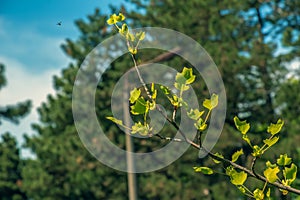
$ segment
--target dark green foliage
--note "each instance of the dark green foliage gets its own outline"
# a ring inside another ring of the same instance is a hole
[[[17,143],[15,138],[8,133],[6,133],[1,136],[0,147],[0,195],[1,199],[6,200],[19,200],[26,199],[25,194],[21,191],[22,183],[21,173],[20,171],[22,166],[22,162],[20,158],[19,152],[19,148],[17,147]]]
[[[4,200],[18,200],[27,199],[25,195],[21,189],[22,187],[21,168],[23,164],[20,157],[19,147],[17,146],[17,142],[15,138],[9,133],[0,133],[2,134],[0,142],[0,198]],[[19,103],[16,105],[0,106],[0,124],[3,119],[16,123],[18,123],[20,118],[24,116],[29,112],[31,105],[30,100],[25,102]],[[0,64],[0,89],[6,85],[6,79],[4,73],[4,65]]]

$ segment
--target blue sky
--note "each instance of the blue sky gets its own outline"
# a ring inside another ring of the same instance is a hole
[[[54,93],[52,86],[52,78],[54,74],[59,74],[62,69],[67,67],[70,60],[61,50],[60,45],[68,38],[75,40],[79,36],[79,32],[73,22],[78,19],[86,19],[87,15],[94,13],[95,7],[100,8],[101,12],[108,15],[111,14],[109,8],[109,3],[119,7],[122,3],[126,5],[125,0],[116,0],[112,1],[106,0],[65,0],[61,1],[57,0],[0,0],[0,62],[6,66],[6,75],[8,82],[7,86],[0,91],[0,106],[11,104],[28,99],[32,100],[34,107],[30,115],[23,119],[18,126],[5,121],[0,128],[0,134],[8,131],[15,135],[20,143],[22,143],[22,136],[25,132],[30,135],[34,134],[30,127],[30,123],[38,121],[38,116],[35,109],[44,101],[49,93]],[[56,25],[59,21],[63,22],[61,26]],[[22,155],[29,155],[26,152]]]

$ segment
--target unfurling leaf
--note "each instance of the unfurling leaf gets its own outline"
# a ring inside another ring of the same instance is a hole
[[[215,108],[218,104],[218,95],[214,94],[213,93],[210,99],[205,99],[203,102],[203,106],[209,110],[211,110]]]
[[[145,136],[149,134],[151,132],[152,128],[150,128],[148,124],[144,125],[140,122],[136,123],[130,128],[132,129],[131,133],[133,134],[138,133],[143,136]]]
[[[134,47],[128,47],[128,51],[132,54],[134,55],[137,54],[137,49]]]
[[[130,92],[130,96],[129,100],[131,104],[135,103],[138,98],[140,97],[141,91],[140,89],[135,88]]]
[[[125,20],[125,16],[121,13],[119,13],[119,15],[114,14],[110,16],[111,17],[107,20],[107,24],[111,25],[114,24],[115,24],[124,20]]]
[[[257,188],[257,190],[256,188],[253,192],[253,196],[255,199],[256,200],[264,200],[264,194],[263,190],[261,190]]]
[[[241,150],[235,152],[232,156],[232,162],[238,161],[237,160],[239,157],[240,156],[244,154],[243,149],[239,149]]]
[[[105,117],[109,120],[110,120],[116,124],[123,126],[123,125],[122,121],[117,119],[113,117]]]
[[[247,173],[243,172],[245,171],[239,172],[238,172],[234,170],[231,173],[230,177],[231,179],[231,183],[237,186],[239,185],[243,185],[244,183],[247,179]]]
[[[274,137],[272,138],[271,138],[263,140],[263,142],[269,146],[270,147],[274,145],[279,139],[279,137]]]
[[[277,173],[281,172],[280,171],[278,167],[274,167],[276,168],[268,168],[264,171],[264,175],[268,181],[268,182],[273,183],[278,179]]]
[[[284,166],[289,165],[292,161],[293,160],[286,155],[288,154],[283,154],[285,155],[280,155],[280,156],[277,160],[277,164],[280,166]]]
[[[201,112],[197,109],[193,110],[195,109],[191,109],[190,112],[187,112],[188,117],[189,117],[194,120],[198,120],[204,113],[204,111],[201,111]]]
[[[241,122],[237,116],[234,117],[234,122],[237,129],[244,135],[247,133],[250,128],[250,124],[245,121],[247,120],[242,121]]]
[[[194,122],[194,127],[195,125],[196,129],[200,131],[204,131],[206,129],[207,125],[202,118],[199,118],[196,122],[195,124]]]
[[[274,135],[278,133],[282,128],[284,124],[284,121],[280,119],[279,118],[276,124],[273,124],[271,123],[267,130],[267,132],[271,134],[272,135]]]
[[[175,82],[174,84],[175,88],[176,88],[181,91],[184,91],[189,89],[189,87],[188,85],[194,82],[196,76],[194,75],[193,74],[192,68],[187,69],[189,68],[184,67],[182,72],[177,74],[175,78]]]
[[[275,164],[273,164],[269,161],[266,162],[266,167],[269,168],[274,168],[278,166]]]
[[[220,158],[224,158],[224,156],[223,155],[219,153],[215,153],[214,155]],[[213,159],[213,161],[217,164],[221,163],[222,162],[216,159]]]
[[[141,31],[141,32],[136,33],[136,38],[141,41],[142,40],[145,38],[145,32]]]
[[[135,104],[130,107],[131,109],[131,113],[135,115],[143,114],[147,112],[149,109],[148,105],[144,98],[143,97],[139,97],[135,102]]]
[[[194,167],[192,168],[196,171],[194,172],[200,172],[207,175],[213,174],[213,170],[211,168],[207,167]]]
[[[292,162],[291,167],[287,168],[289,167],[285,167],[283,171],[283,174],[286,180],[287,181],[282,180],[282,181],[285,185],[290,186],[292,182],[296,179],[297,171],[297,166],[293,163]]]

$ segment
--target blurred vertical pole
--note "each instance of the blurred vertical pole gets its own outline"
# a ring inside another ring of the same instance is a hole
[[[130,131],[126,129],[125,128],[126,146],[127,170],[132,172],[135,171],[135,161],[130,152],[134,152],[134,149]],[[128,92],[129,94],[129,89],[128,78],[126,74],[123,90],[123,96],[124,102],[123,100],[124,125],[128,127],[130,127],[130,123],[129,118],[130,120],[128,101],[129,97]],[[137,174],[128,172],[127,175],[128,180],[127,182],[128,186],[129,200],[137,200],[137,190],[136,179],[136,175]]]

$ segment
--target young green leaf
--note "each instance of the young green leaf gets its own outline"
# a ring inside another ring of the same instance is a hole
[[[123,24],[121,29],[118,31],[124,36],[126,36],[128,32],[128,28],[127,24]]]
[[[293,160],[286,155],[288,154],[283,154],[285,155],[280,155],[280,156],[277,160],[277,164],[280,166],[284,166],[289,165],[292,161]]]
[[[109,120],[110,120],[116,124],[123,126],[123,125],[122,121],[117,119],[113,117],[105,117]]]
[[[269,161],[266,162],[266,167],[269,168],[274,168],[278,166],[275,164],[273,164]]]
[[[280,171],[278,167],[274,167],[276,168],[268,168],[264,171],[264,175],[268,181],[268,182],[273,183],[278,179],[277,173],[281,172]]]
[[[143,97],[139,97],[135,102],[135,104],[130,107],[131,109],[131,113],[135,115],[143,114],[147,112],[149,110],[148,105],[144,98]]]
[[[148,124],[144,125],[140,122],[136,123],[130,128],[132,129],[131,133],[133,134],[138,133],[143,136],[145,136],[149,134],[151,132],[152,128],[150,128]]]
[[[232,156],[232,162],[234,162],[238,160],[239,156],[240,156],[244,154],[243,149],[239,149],[241,150],[235,152]]]
[[[177,74],[175,78],[175,82],[174,84],[175,88],[176,88],[181,91],[184,91],[189,89],[189,87],[188,85],[194,82],[196,76],[194,75],[193,74],[192,68],[187,69],[189,68],[184,67],[182,72]]]
[[[279,139],[279,137],[272,137],[274,138],[269,138],[262,141],[270,147],[274,145],[276,142],[277,144],[277,142]]]
[[[168,87],[161,85],[160,84],[160,88],[165,95],[166,95],[170,94],[170,89]]]
[[[190,112],[187,112],[188,117],[194,120],[198,120],[204,113],[204,111],[201,111],[201,112],[197,109],[193,110],[195,109],[191,109]]]
[[[279,118],[276,124],[271,123],[269,127],[267,128],[267,132],[271,134],[272,135],[274,135],[278,133],[282,128],[284,124],[284,121],[280,119]]]
[[[209,110],[211,110],[217,106],[218,104],[218,95],[214,94],[213,93],[210,99],[205,99],[203,102],[203,106]]]
[[[213,170],[211,168],[207,167],[194,167],[192,168],[196,171],[194,172],[200,172],[207,175],[213,174]]]
[[[141,31],[141,32],[136,33],[136,38],[141,41],[142,40],[145,38],[145,32]]]
[[[250,124],[245,121],[247,120],[242,121],[241,122],[237,116],[234,117],[234,122],[237,129],[244,135],[247,133],[250,128]]]
[[[283,174],[286,180],[285,184],[289,186],[296,178],[297,172],[297,166],[293,163],[292,162],[291,167],[287,168],[289,167],[285,167],[283,171]],[[284,182],[284,181],[285,180],[281,181]]]
[[[224,156],[223,155],[219,153],[215,153],[214,155],[220,158],[224,158]],[[217,164],[222,163],[218,160],[214,159],[212,160]]]
[[[244,183],[247,179],[247,173],[243,172],[245,171],[239,172],[238,172],[234,170],[235,171],[232,171],[230,176],[231,180],[231,183],[237,186],[239,185],[243,185]]]
[[[253,192],[253,196],[255,199],[256,200],[264,200],[264,194],[263,190],[261,190],[257,188],[257,190],[256,188]]]
[[[203,122],[205,121],[201,118],[199,118],[196,122],[195,124],[194,122],[194,126],[195,126],[197,130],[202,131],[204,131],[206,129],[207,125],[207,124]]]
[[[141,91],[140,89],[135,88],[130,92],[130,96],[129,100],[131,104],[135,103],[138,98],[140,97]]]

